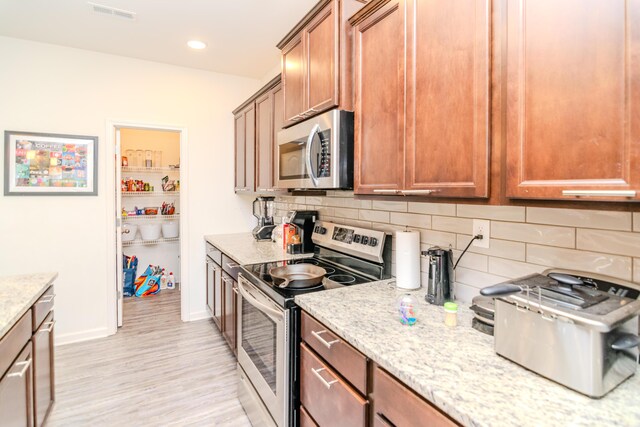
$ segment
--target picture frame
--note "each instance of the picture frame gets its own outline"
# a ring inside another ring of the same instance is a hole
[[[4,182],[4,196],[96,196],[98,180],[98,136],[90,136],[14,131],[5,131]]]

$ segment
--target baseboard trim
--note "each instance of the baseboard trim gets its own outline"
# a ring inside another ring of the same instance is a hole
[[[196,321],[211,318],[211,314],[206,310],[201,310],[203,311],[194,312],[190,313],[188,322],[189,321]]]
[[[61,346],[69,344],[92,340],[94,339],[103,338],[111,335],[108,328],[104,327],[105,328],[97,328],[84,331],[70,333],[57,335],[55,337],[55,346]]]

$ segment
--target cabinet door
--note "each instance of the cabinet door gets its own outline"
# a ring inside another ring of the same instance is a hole
[[[393,0],[365,19],[355,24],[354,34],[355,42],[355,104],[354,191],[359,194],[392,194],[402,189],[404,184],[404,48],[404,0]]]
[[[290,125],[302,119],[301,114],[306,110],[304,56],[302,34],[291,40],[291,41],[282,51],[282,83],[284,91],[284,111],[285,125]]]
[[[507,113],[506,117],[507,157],[507,197],[519,198],[562,199],[581,199],[574,191],[592,192],[589,199],[616,200],[638,199],[640,188],[640,67],[640,0],[539,0],[533,1],[509,0],[507,10]]]
[[[213,298],[213,319],[217,326],[219,330],[222,330],[222,320],[223,294],[223,290],[222,271],[221,266],[215,265],[214,270]]]
[[[207,257],[206,266],[206,304],[208,309],[213,317],[214,305],[214,281],[215,277],[214,268],[214,264]]]
[[[38,427],[42,426],[54,401],[54,391],[55,387],[54,374],[54,328],[53,311],[48,316],[37,331],[34,334],[32,340],[33,345],[34,383],[34,425]]]
[[[33,426],[33,404],[32,406],[33,386],[32,346],[29,342],[0,381],[0,418],[3,427],[28,427]]]
[[[406,166],[405,194],[415,194],[442,197],[488,197],[489,142],[490,36],[491,0],[428,1],[408,0],[408,24],[407,77]]]
[[[255,106],[253,103],[235,115],[235,192],[253,192],[255,188]]]
[[[237,281],[233,280],[232,290],[233,294],[232,295],[232,320],[233,324],[231,332],[231,340],[233,352],[237,357],[237,353],[238,321],[238,316],[240,308],[239,305],[239,299],[238,294],[239,294]]]
[[[229,276],[224,273],[222,277],[223,283],[223,316],[222,327],[223,335],[227,342],[231,350],[235,353],[236,349],[234,344],[235,340],[236,321],[235,320],[236,307],[233,288],[234,286],[234,280]]]
[[[255,100],[256,110],[255,109],[256,118],[256,191],[263,191],[273,188],[273,154],[274,134],[273,130],[274,122],[273,94],[270,91]]]
[[[332,1],[323,8],[313,20],[309,23],[304,32],[304,39],[306,71],[305,75],[307,86],[306,92],[307,100],[307,111],[314,113],[325,110],[338,105],[339,75],[337,71],[337,66],[339,58],[338,16],[337,1]]]
[[[284,123],[284,94],[283,85],[281,84],[272,89],[273,101],[273,133],[272,170],[272,183],[274,187],[277,181],[276,158],[278,154],[277,149],[277,135],[283,127]]]

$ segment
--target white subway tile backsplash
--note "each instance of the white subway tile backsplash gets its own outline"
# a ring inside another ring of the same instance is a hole
[[[322,205],[322,199],[324,198],[317,196],[307,196],[306,199],[306,204],[311,205]]]
[[[640,258],[634,258],[633,261],[633,281],[639,283],[640,283]]]
[[[383,201],[374,200],[372,203],[372,209],[379,210],[393,211],[400,212],[407,212],[408,209],[407,202],[403,202]]]
[[[454,285],[454,295],[457,302],[467,304],[471,304],[472,300],[475,296],[479,295],[479,289],[476,287],[470,286],[463,283],[456,282]]]
[[[372,207],[372,202],[371,200],[351,199],[347,204],[346,202],[346,206],[352,208],[365,209],[370,210]]]
[[[577,248],[587,250],[623,255],[640,257],[640,234],[638,233],[602,230],[582,229],[577,229]]]
[[[359,212],[357,209],[339,208],[336,207],[334,210],[334,216],[341,218],[356,219],[360,218],[359,217]]]
[[[454,249],[454,261],[453,259],[454,264],[460,259],[458,264],[457,268],[466,268],[470,269],[484,272],[488,272],[489,261],[489,257],[485,255],[477,254],[469,252],[465,253],[460,260],[461,251]]]
[[[489,258],[489,263],[488,272],[494,274],[511,278],[516,278],[535,273],[540,273],[548,267],[528,263],[492,257],[493,258]]]
[[[388,232],[393,234],[397,231],[404,231],[405,227],[404,226],[381,223],[372,222],[372,229],[377,230]]]
[[[390,218],[390,213],[385,211],[363,210],[359,210],[359,217],[361,220],[365,220],[379,222],[389,222]]]
[[[425,243],[429,246],[440,246],[444,248],[448,248],[449,246],[456,247],[456,234],[453,233],[443,232],[432,230],[420,230],[421,236],[421,243]]]
[[[491,238],[489,248],[482,248],[474,246],[470,246],[468,251],[481,254],[498,257],[511,259],[519,261],[525,261],[526,249],[525,243]],[[471,235],[467,235],[457,234],[457,249],[464,249],[471,239]]]
[[[418,214],[400,213],[392,212],[390,215],[390,222],[393,224],[404,225],[412,227],[425,228],[431,228],[431,216]]]
[[[632,226],[632,217],[630,212],[600,211],[588,210],[566,209],[549,208],[527,207],[527,223],[533,223],[566,226],[588,228],[618,230],[630,231]]]
[[[640,232],[640,212],[634,212],[633,215],[633,231]]]
[[[461,204],[457,206],[457,216],[462,217],[484,219],[520,222],[525,222],[525,208],[517,206],[498,206],[476,205],[467,205]]]
[[[432,216],[432,224],[431,228],[435,230],[451,232],[456,233],[467,234],[471,234],[473,230],[472,223],[472,219],[451,217],[439,216]]]
[[[573,228],[517,223],[492,221],[491,226],[491,238],[495,238],[516,241],[541,244],[571,248],[575,248],[575,229]]]
[[[480,289],[494,284],[501,283],[508,280],[508,277],[501,276],[460,267],[455,270],[455,281],[461,283]]]
[[[456,204],[432,203],[426,203],[408,202],[408,211],[412,213],[416,213],[433,215],[452,216],[456,215]]]
[[[527,246],[527,262],[552,267],[565,268],[597,273],[611,276],[621,278],[625,280],[631,280],[632,273],[631,258],[614,255],[570,249],[558,248],[529,244]]]

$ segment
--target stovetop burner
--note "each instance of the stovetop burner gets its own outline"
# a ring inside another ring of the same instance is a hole
[[[327,279],[340,284],[350,284],[356,281],[356,279],[354,276],[347,274],[334,274],[329,276],[328,275]]]

